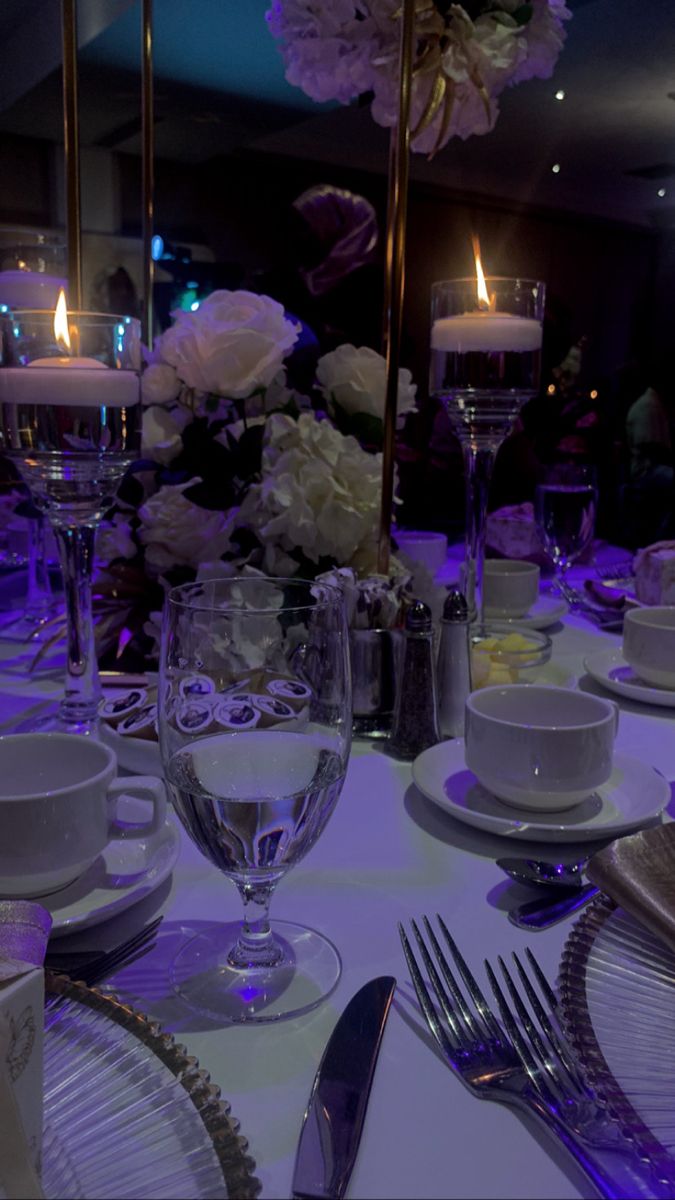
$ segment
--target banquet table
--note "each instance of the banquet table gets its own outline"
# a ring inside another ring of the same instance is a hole
[[[354,745],[344,789],[328,826],[311,853],[282,881],[273,900],[271,915],[311,925],[325,933],[339,949],[344,967],[336,991],[314,1011],[293,1020],[253,1026],[220,1026],[187,1011],[172,993],[167,970],[177,947],[191,934],[218,920],[236,921],[241,915],[237,890],[202,858],[182,830],[180,856],[171,878],[158,891],[113,920],[68,939],[73,946],[111,946],[159,911],[164,917],[157,948],[118,976],[114,988],[134,1005],[158,1018],[199,1060],[230,1103],[255,1160],[264,1198],[289,1197],[298,1132],[314,1074],[334,1021],[358,988],[374,975],[393,974],[399,983],[382,1044],[361,1146],[347,1196],[367,1198],[431,1197],[568,1198],[595,1194],[570,1160],[527,1120],[501,1105],[481,1102],[469,1094],[434,1051],[420,1017],[399,942],[397,922],[441,912],[473,969],[482,977],[482,962],[531,945],[550,980],[554,980],[571,919],[534,936],[516,929],[507,921],[507,909],[533,895],[506,879],[493,860],[503,854],[552,857],[553,846],[487,835],[458,822],[415,790],[410,764],[397,762],[379,744],[362,741]],[[657,767],[668,780],[675,780],[675,709],[649,706],[615,697],[621,710],[618,746]],[[0,705],[5,729],[61,687],[59,654],[52,654],[32,677],[26,674],[27,652],[9,643],[0,643]],[[561,681],[606,695],[584,672],[583,657],[596,649],[620,646],[620,635],[601,632],[581,616],[569,614],[549,631],[553,641],[552,665]],[[585,856],[590,847],[567,844],[558,848],[566,861]]]

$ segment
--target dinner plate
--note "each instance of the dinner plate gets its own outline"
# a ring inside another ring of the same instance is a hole
[[[563,812],[536,813],[506,805],[482,786],[466,766],[463,739],[454,739],[433,745],[416,758],[412,766],[414,782],[422,793],[458,820],[484,831],[513,838],[543,841],[572,842],[608,838],[642,826],[658,817],[670,800],[670,785],[656,769],[629,755],[614,753],[614,770],[609,780],[578,805]]]
[[[671,1186],[670,1195],[675,1195],[675,1109],[672,1104],[673,1079],[675,1075],[675,953],[639,922],[604,896],[598,896],[575,924],[565,944],[559,976],[561,1014],[566,1030],[592,1087],[634,1139],[637,1147]]]
[[[590,676],[609,690],[640,702],[668,707],[675,707],[675,690],[658,687],[647,683],[638,677],[618,649],[597,652],[584,658],[584,668]]]
[[[541,594],[535,603],[526,615],[521,617],[486,617],[486,624],[495,621],[505,624],[523,626],[533,629],[544,629],[555,623],[565,616],[569,610],[569,605],[563,598],[551,595]]]
[[[44,1133],[42,1181],[46,1197],[53,1197],[160,1200],[176,1198],[243,1200],[257,1196],[261,1188],[245,1141],[238,1133],[238,1124],[205,1071],[157,1025],[128,1006],[67,979],[46,973],[44,1064]]]
[[[180,847],[180,835],[171,820],[167,820],[161,830],[147,838],[112,839],[84,874],[65,888],[46,896],[40,897],[40,903],[51,912],[53,920],[51,936],[58,937],[93,926],[107,920],[135,904],[158,888],[170,874],[176,862]]]

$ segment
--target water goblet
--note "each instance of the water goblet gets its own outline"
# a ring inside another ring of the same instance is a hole
[[[558,464],[548,468],[535,490],[535,524],[544,546],[554,563],[558,578],[564,583],[569,568],[584,552],[592,542],[594,534],[598,495],[595,470],[592,466],[583,464]]]
[[[481,271],[477,278],[442,281],[432,284],[432,310],[430,392],[445,405],[453,430],[463,448],[466,476],[466,537],[464,585],[469,610],[482,614],[482,581],[488,490],[497,449],[510,431],[524,402],[536,395],[539,386],[545,287],[541,282],[517,278],[483,277]]]
[[[15,463],[37,506],[52,523],[62,568],[67,624],[67,657],[65,695],[56,711],[21,727],[87,734],[96,733],[101,692],[95,652],[91,588],[96,527],[112,503],[122,476],[140,450],[141,413],[140,398],[140,323],[127,316],[81,312],[65,313],[65,305],[58,304],[57,311],[16,309],[2,315],[0,363],[0,450]]]
[[[331,992],[340,975],[338,950],[321,934],[303,925],[269,919],[269,906],[275,886],[316,843],[335,807],[343,784],[351,743],[351,691],[348,639],[343,597],[335,588],[305,581],[248,577],[188,584],[170,590],[164,610],[159,685],[159,727],[162,762],[176,811],[186,831],[203,855],[237,886],[244,908],[244,923],[220,925],[192,938],[176,957],[172,970],[173,988],[190,1007],[219,1021],[264,1022],[309,1011]]]

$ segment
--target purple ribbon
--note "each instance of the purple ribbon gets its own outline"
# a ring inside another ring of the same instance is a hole
[[[22,900],[0,900],[0,960],[7,959],[39,967],[43,964],[52,923],[51,914],[42,906],[34,902]]]

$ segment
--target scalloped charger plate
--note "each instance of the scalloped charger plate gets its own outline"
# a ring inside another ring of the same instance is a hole
[[[42,1183],[46,1197],[87,1198],[165,1200],[172,1198],[243,1200],[259,1195],[260,1184],[239,1127],[206,1072],[159,1025],[119,1001],[47,971],[44,1055],[44,1132]]]
[[[675,1195],[675,1110],[672,1101],[675,1072],[675,952],[607,896],[599,895],[573,927],[564,947],[559,976],[561,1014],[565,1028],[590,1084],[670,1188],[669,1195]]]

